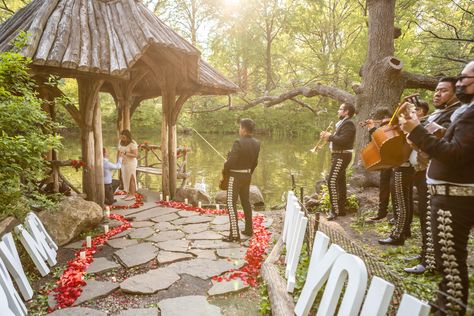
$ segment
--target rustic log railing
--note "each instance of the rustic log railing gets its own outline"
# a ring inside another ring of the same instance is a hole
[[[162,161],[161,146],[145,143],[139,145],[138,161],[137,174],[137,178],[139,178],[141,173],[146,173],[154,175],[162,176]],[[185,185],[186,179],[190,176],[190,172],[187,172],[188,153],[192,150],[188,147],[184,146],[185,147],[178,147],[176,156],[177,166],[177,179],[182,179],[181,187]]]
[[[60,193],[60,187],[61,181],[68,187],[78,194],[81,194],[82,192],[66,179],[66,178],[60,171],[60,167],[71,166],[77,169],[82,168],[86,168],[86,165],[82,161],[78,160],[63,160],[65,161],[57,160],[49,160],[48,163],[51,169],[46,178],[39,182],[39,186],[41,190],[45,190],[45,189],[48,184],[52,184],[52,193]]]

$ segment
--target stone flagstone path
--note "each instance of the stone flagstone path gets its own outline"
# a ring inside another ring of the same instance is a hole
[[[229,222],[227,215],[204,215],[194,212],[159,206],[154,202],[157,194],[145,191],[146,203],[138,209],[113,210],[112,212],[125,216],[130,221],[132,228],[111,238],[94,257],[94,261],[88,268],[91,277],[73,307],[55,311],[52,315],[58,316],[67,315],[161,315],[165,316],[178,315],[182,316],[191,315],[223,315],[221,308],[209,302],[208,298],[245,290],[249,287],[238,279],[220,282],[212,280],[213,276],[225,275],[228,271],[242,267],[247,249],[248,241],[241,244],[223,242],[221,239],[228,234]],[[65,246],[73,250],[81,247],[82,241]],[[54,306],[54,298],[50,294],[49,301],[50,306]]]

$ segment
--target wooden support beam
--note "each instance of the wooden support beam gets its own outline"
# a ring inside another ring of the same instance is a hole
[[[95,185],[96,195],[95,202],[104,207],[105,196],[104,185],[103,159],[103,151],[102,128],[101,114],[100,101],[98,94],[95,101],[93,121],[94,147],[95,145],[94,155],[96,171],[95,176]]]
[[[93,125],[97,119],[95,116],[97,115],[96,106],[99,106],[98,99],[98,95],[104,80],[92,80],[78,79],[79,110],[82,118],[80,123],[82,152],[82,160],[86,163],[86,167],[83,170],[83,190],[86,194],[88,200],[94,201],[100,204],[104,202],[101,199],[103,187],[99,188],[96,179],[96,173],[103,175],[103,170],[102,161],[96,166],[96,157],[95,153],[96,149],[96,140],[101,139],[102,135],[95,135],[97,132],[97,127]],[[103,152],[101,148],[99,152]]]

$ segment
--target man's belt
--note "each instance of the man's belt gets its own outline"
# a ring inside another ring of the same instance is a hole
[[[332,150],[331,153],[336,154],[351,153],[354,151],[351,149],[349,150]]]
[[[440,185],[428,185],[428,192],[432,195],[457,196],[474,196],[474,187],[462,186],[458,186],[446,184],[442,184]]]
[[[231,172],[242,173],[251,173],[251,169],[241,169],[237,170],[233,169],[228,170]]]

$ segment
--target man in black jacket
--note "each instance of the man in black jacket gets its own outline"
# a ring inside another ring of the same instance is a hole
[[[401,126],[404,131],[409,133],[407,138],[432,158],[427,172],[428,188],[431,194],[431,227],[437,268],[441,273],[442,279],[439,285],[438,304],[437,315],[464,315],[468,296],[469,283],[467,265],[467,243],[470,230],[474,225],[474,89],[474,61],[470,61],[464,68],[456,84],[456,96],[465,106],[465,111],[455,119],[447,130],[443,138],[439,139],[427,132],[420,124],[417,119],[408,119]],[[464,305],[456,303],[460,300]]]
[[[414,181],[416,186],[418,183],[419,209],[419,213],[422,242],[421,253],[411,259],[420,258],[420,263],[412,267],[403,269],[405,272],[419,274],[424,273],[427,268],[430,271],[435,270],[435,264],[432,232],[430,223],[431,219],[431,209],[423,202],[429,199],[429,194],[427,188],[420,195],[420,188],[426,185],[426,170],[418,172],[415,176]],[[451,77],[444,77],[439,80],[433,96],[433,103],[436,110],[423,122],[420,123],[424,126],[428,124],[435,123],[446,129],[451,123],[451,115],[462,105],[455,95],[457,78]],[[420,152],[419,155],[427,155]]]
[[[425,125],[434,122],[446,128],[450,125],[451,121],[450,118],[452,114],[455,110],[461,106],[461,102],[457,98],[455,92],[456,87],[455,86],[457,78],[451,77],[444,77],[439,80],[433,96],[433,103],[436,109],[426,120]]]
[[[258,157],[260,149],[260,142],[252,136],[255,128],[255,122],[250,119],[240,119],[239,139],[235,141],[224,165],[224,175],[228,177],[227,200],[227,205],[229,213],[230,225],[230,233],[229,237],[222,239],[227,242],[240,241],[240,236],[238,226],[238,221],[236,205],[239,195],[245,216],[245,229],[242,233],[248,236],[252,236],[253,232],[252,221],[252,212],[249,200],[249,194],[251,178],[252,174],[258,163]]]
[[[353,147],[355,139],[356,128],[354,123],[351,119],[355,113],[355,109],[353,105],[344,102],[339,108],[338,113],[339,120],[336,124],[336,131],[332,134],[323,130],[320,134],[321,139],[328,141],[331,152],[331,167],[328,182],[328,187],[331,205],[331,211],[327,218],[329,220],[333,220],[338,216],[344,216],[347,193],[346,182],[346,169],[352,158]]]

